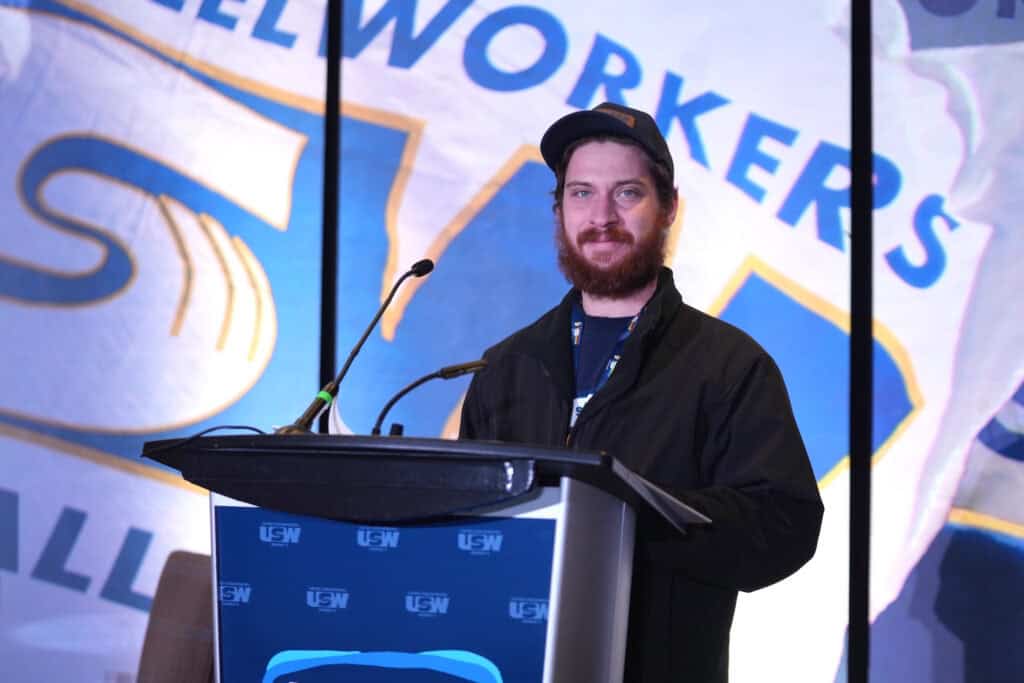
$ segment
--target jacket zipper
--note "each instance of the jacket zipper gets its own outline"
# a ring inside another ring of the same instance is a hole
[[[580,414],[577,418],[575,424],[567,431],[565,439],[565,447],[569,448],[574,445],[574,437],[577,435],[579,427],[585,418],[589,416],[594,410],[592,403],[601,391],[599,390],[584,407]],[[626,387],[620,390],[613,398],[617,398],[626,391]],[[574,407],[570,402],[570,414]],[[607,390],[607,386],[602,388]]]
[[[590,402],[588,402],[572,427],[567,431],[564,443],[566,448],[571,448],[574,444],[574,438],[578,432],[578,428],[586,413],[589,406],[590,408]],[[642,340],[650,333],[650,329],[643,329],[637,339]],[[548,369],[542,364],[545,374],[547,374],[549,381],[551,381],[551,375]],[[640,341],[634,343],[634,348],[641,346]],[[574,407],[570,401],[570,414]]]

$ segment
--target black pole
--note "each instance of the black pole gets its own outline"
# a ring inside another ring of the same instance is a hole
[[[850,557],[847,683],[867,683],[869,676],[870,647],[869,592],[873,377],[873,304],[872,297],[873,169],[871,0],[862,0],[851,4],[851,290],[850,388]]]
[[[340,99],[342,40],[342,0],[327,0],[327,36],[326,79],[324,113],[324,140],[322,214],[322,233],[320,354],[319,383],[322,387],[335,378],[337,279],[339,215],[341,122]],[[327,414],[326,410],[319,421],[319,431],[324,434],[327,430]]]

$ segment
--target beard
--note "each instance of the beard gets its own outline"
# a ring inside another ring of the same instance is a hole
[[[574,287],[591,295],[606,298],[624,297],[639,291],[656,279],[665,259],[668,230],[659,228],[648,231],[637,240],[631,234],[616,227],[602,229],[590,228],[578,234],[575,246],[568,239],[559,215],[555,232],[559,269]],[[581,252],[583,245],[601,238],[620,242],[633,246],[625,257],[609,266],[596,264],[586,259]]]

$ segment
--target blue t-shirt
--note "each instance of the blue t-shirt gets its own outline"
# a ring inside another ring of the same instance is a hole
[[[596,317],[584,314],[582,335],[579,351],[579,362],[576,378],[576,395],[581,396],[591,393],[596,386],[619,339],[634,316],[622,317]]]

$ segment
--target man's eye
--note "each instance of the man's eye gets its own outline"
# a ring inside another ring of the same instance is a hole
[[[619,196],[625,199],[634,199],[638,198],[642,196],[639,190],[635,188],[624,188],[619,192]]]
[[[578,198],[588,198],[591,194],[590,190],[581,189],[577,189],[572,192],[572,196]]]

